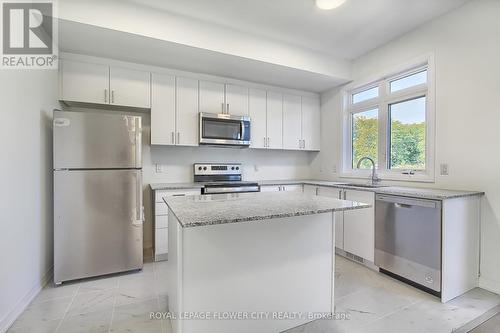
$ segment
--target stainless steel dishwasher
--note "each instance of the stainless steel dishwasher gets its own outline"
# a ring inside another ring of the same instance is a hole
[[[440,201],[379,194],[376,196],[375,211],[375,265],[379,267],[381,272],[408,283],[435,295],[440,297],[441,289],[441,262],[442,206]]]

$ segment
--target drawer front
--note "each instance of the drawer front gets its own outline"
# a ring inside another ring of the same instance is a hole
[[[201,193],[201,189],[191,189],[189,190],[179,190],[165,191],[161,191],[159,190],[155,191],[155,202],[158,203],[164,203],[163,198],[163,197],[170,196],[179,196],[196,195],[200,195]]]
[[[168,226],[168,215],[159,215],[155,216],[155,228],[167,228]]]
[[[160,229],[155,229],[155,255],[164,254],[164,253],[168,253],[168,228],[162,228]]]

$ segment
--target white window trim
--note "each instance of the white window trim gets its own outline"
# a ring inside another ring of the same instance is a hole
[[[369,178],[372,170],[362,169],[353,169],[351,161],[352,144],[351,137],[351,114],[368,110],[379,107],[379,146],[378,157],[380,169],[376,171],[378,175],[383,180],[422,182],[435,182],[435,124],[436,120],[435,113],[435,66],[433,54],[428,54],[384,73],[371,77],[367,80],[354,82],[344,87],[342,91],[343,99],[342,115],[341,119],[342,137],[341,170],[340,178]],[[386,165],[387,159],[385,148],[388,142],[388,133],[387,129],[388,121],[388,112],[380,112],[380,110],[387,110],[390,103],[415,98],[426,94],[426,171],[417,171],[412,175],[402,174],[403,170],[388,169]],[[428,76],[427,83],[392,93],[388,96],[390,82],[397,78],[406,76],[413,71],[417,72],[427,66]],[[379,97],[354,104],[349,103],[353,93],[374,87],[379,84]]]

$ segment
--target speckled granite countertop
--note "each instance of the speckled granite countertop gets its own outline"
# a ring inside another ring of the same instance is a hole
[[[422,188],[412,187],[405,187],[387,186],[375,188],[358,187],[354,185],[347,185],[343,182],[316,180],[265,180],[263,181],[256,181],[260,186],[299,185],[304,184],[306,185],[321,186],[350,189],[373,192],[380,194],[395,195],[420,198],[437,200],[441,200],[472,196],[479,196],[484,195],[484,192],[478,191],[449,190],[445,189]],[[203,187],[205,183],[163,183],[161,184],[149,184],[153,190],[193,189]]]
[[[266,193],[252,193],[175,197],[165,197],[164,200],[177,218],[182,227],[192,227],[230,223],[266,220],[276,218],[310,215],[330,212],[369,208],[371,205],[357,202],[291,192],[268,192]]]

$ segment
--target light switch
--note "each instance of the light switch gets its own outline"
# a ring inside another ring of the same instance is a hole
[[[448,164],[444,163],[440,165],[440,175],[445,176],[449,175],[449,168]]]
[[[156,169],[156,173],[162,173],[163,171],[163,166],[160,164],[155,164]]]

